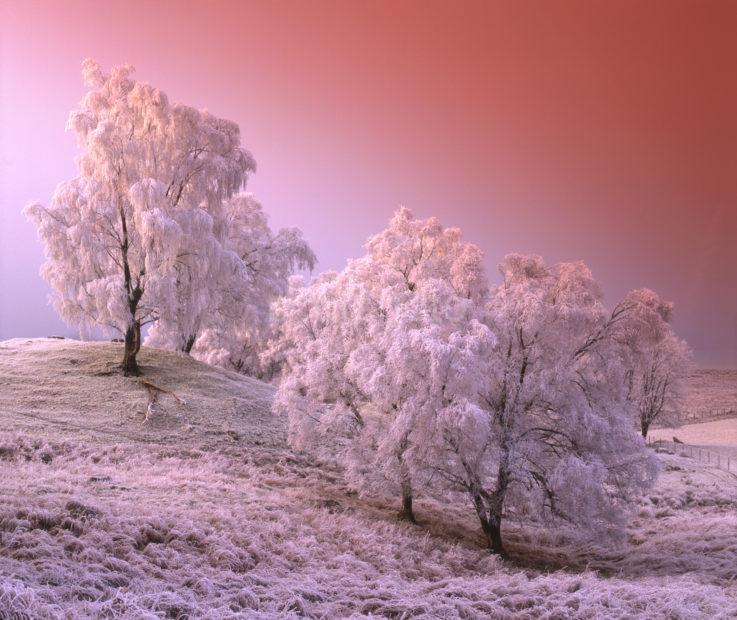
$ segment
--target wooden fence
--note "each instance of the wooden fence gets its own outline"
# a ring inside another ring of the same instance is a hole
[[[734,455],[724,454],[717,451],[713,451],[703,447],[677,442],[661,440],[653,440],[648,438],[647,444],[656,449],[661,448],[667,449],[671,453],[689,457],[709,465],[719,468],[732,474],[737,475],[737,459]]]

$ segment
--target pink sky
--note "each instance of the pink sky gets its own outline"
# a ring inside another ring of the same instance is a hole
[[[57,182],[75,175],[73,136],[63,131],[67,116],[83,94],[80,62],[90,55],[106,67],[126,62],[135,65],[138,77],[163,89],[172,98],[239,122],[244,141],[260,165],[249,186],[265,205],[275,226],[299,225],[319,256],[318,270],[340,268],[348,257],[359,255],[364,238],[382,228],[397,205],[404,204],[421,217],[437,215],[444,224],[458,226],[485,251],[490,272],[508,251],[538,252],[549,262],[581,258],[589,264],[612,302],[632,288],[648,285],[676,303],[676,330],[691,343],[700,365],[737,367],[737,3],[727,0],[504,2],[24,2],[0,2],[0,338],[67,332],[46,302],[47,287],[37,274],[43,256],[33,228],[19,213],[28,200],[48,201]]]

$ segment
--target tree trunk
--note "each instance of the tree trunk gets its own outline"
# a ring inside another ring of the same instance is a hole
[[[471,495],[489,550],[503,557],[506,557],[506,552],[503,545],[501,534],[501,530],[503,498],[496,495],[488,505],[484,501],[480,493],[476,492]]]
[[[501,506],[500,502],[498,512],[494,509],[490,509],[485,529],[484,530],[489,548],[492,552],[506,558],[506,552],[503,545],[501,533],[501,523],[502,521]]]
[[[507,557],[503,544],[501,533],[501,528],[504,504],[506,493],[509,483],[509,474],[506,466],[500,464],[497,477],[496,487],[492,494],[482,494],[480,481],[476,480],[470,490],[472,499],[485,536],[489,550],[503,557]]]
[[[489,524],[486,532],[485,532],[489,549],[494,553],[495,553],[502,557],[507,557],[507,555],[502,542],[501,531],[501,525],[494,526],[493,524]]]
[[[134,332],[135,354],[136,354],[140,351],[141,345],[141,327],[140,322],[136,321],[134,324]]]
[[[397,458],[399,462],[399,470],[401,479],[402,501],[402,508],[398,516],[401,519],[416,523],[415,517],[413,511],[413,505],[412,484],[410,470],[404,458],[404,454],[409,445],[408,440],[408,433],[405,433],[399,444],[399,450],[397,454]]]
[[[650,424],[643,420],[641,422],[641,432],[643,439],[647,440],[647,437],[649,429],[649,425]]]
[[[190,354],[194,344],[196,340],[196,335],[192,335],[187,338],[187,339],[183,346],[182,351],[183,352],[185,353]]]
[[[412,494],[411,483],[409,479],[407,479],[402,481],[402,508],[398,516],[400,519],[409,521],[413,523],[417,523],[413,512],[413,498]]]
[[[125,376],[136,376],[140,374],[140,369],[137,363],[136,356],[140,349],[140,323],[136,320],[126,329],[124,344],[124,357],[121,366]]]

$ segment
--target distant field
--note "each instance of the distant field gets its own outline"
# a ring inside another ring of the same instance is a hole
[[[699,369],[690,376],[685,398],[685,411],[689,421],[714,419],[737,415],[737,370]]]
[[[708,447],[710,452],[717,453],[737,459],[737,418],[729,418],[701,423],[688,424],[678,428],[668,428],[652,429],[649,434],[649,439],[655,441],[659,440],[672,441],[675,436],[684,443],[693,446],[699,446]]]
[[[686,424],[678,428],[651,428],[648,438],[652,441],[672,441],[674,437],[688,445],[706,447],[713,454],[719,454],[737,459],[737,370],[708,370],[700,369],[691,375],[686,395],[685,410],[687,415]]]

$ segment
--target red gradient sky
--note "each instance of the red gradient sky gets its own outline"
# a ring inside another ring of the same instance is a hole
[[[366,236],[381,229],[399,203],[423,217],[437,215],[445,224],[458,226],[485,251],[491,275],[500,258],[511,251],[540,253],[550,262],[581,258],[590,265],[612,302],[632,288],[648,285],[676,303],[676,330],[690,342],[701,366],[737,366],[737,3],[731,0],[442,2],[28,2],[0,0],[0,338],[43,335],[63,329],[46,302],[47,288],[37,274],[43,256],[32,229],[19,211],[32,198],[47,202],[56,183],[74,175],[75,139],[64,130],[67,115],[83,94],[79,64],[89,55],[107,67],[125,62],[135,65],[138,77],[162,88],[172,98],[239,122],[244,141],[260,165],[248,186],[263,202],[275,226],[299,225],[319,255],[319,270],[340,268],[348,257],[359,254]]]

